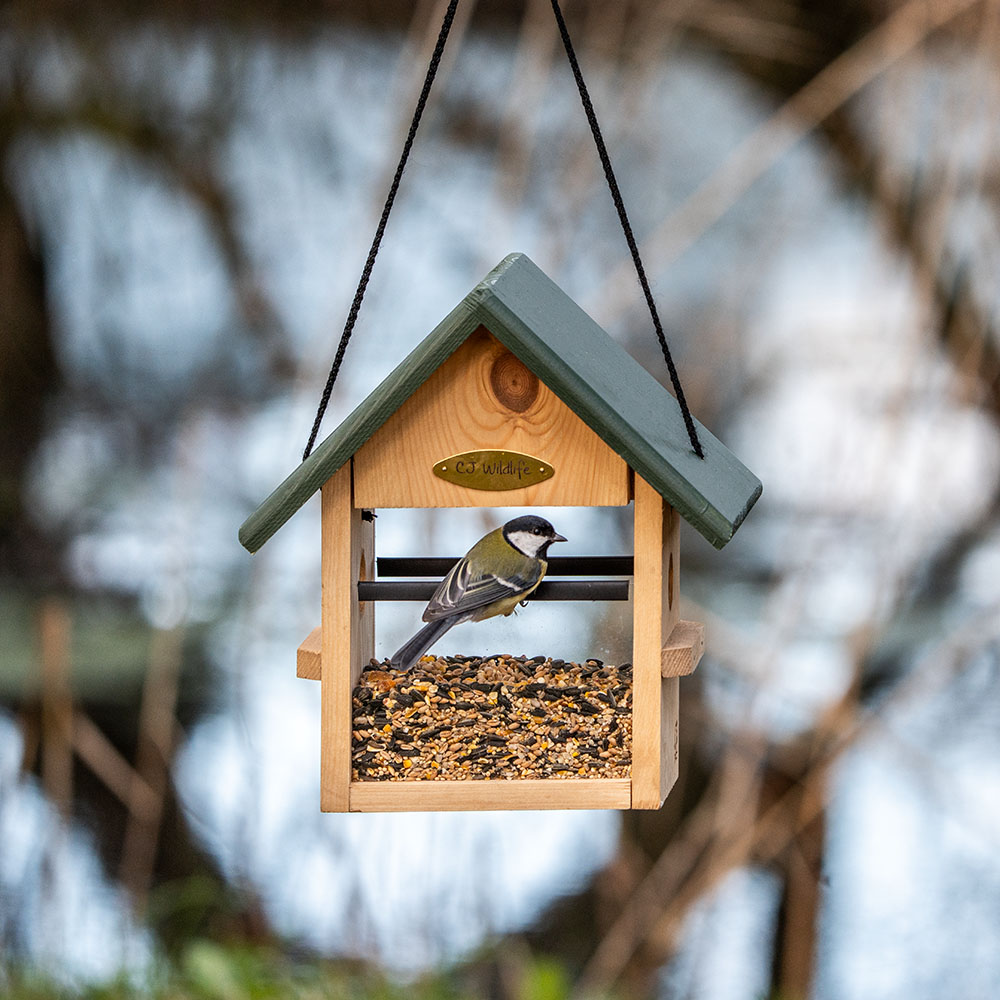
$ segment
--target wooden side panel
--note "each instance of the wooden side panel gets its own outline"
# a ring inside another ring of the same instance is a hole
[[[353,506],[350,462],[322,486],[322,601],[321,654],[323,666],[321,681],[321,810],[326,811],[348,811],[351,774],[351,694],[374,648],[374,623],[371,605],[363,608],[358,601],[356,584],[361,574],[374,569],[374,544],[373,523],[362,519],[360,510]]]
[[[662,649],[678,617],[679,593],[679,516],[641,476],[636,475],[634,484],[635,552],[633,628],[633,740],[632,791],[633,808],[658,809],[676,778],[678,761],[679,689],[677,677],[662,677]]]
[[[629,809],[631,802],[629,779],[537,779],[533,780],[403,781],[375,781],[353,782],[350,786],[350,807],[352,811],[373,812],[408,811],[460,811],[550,809]]]
[[[360,507],[524,506],[568,505],[591,506],[625,505],[630,501],[628,465],[543,383],[482,326],[461,345],[366,442],[355,455],[355,504]],[[496,491],[477,490],[443,481],[432,473],[434,464],[459,453],[484,449],[514,451],[534,457],[555,469],[553,478],[523,489]]]
[[[679,717],[680,713],[679,694],[679,677],[661,679],[661,688],[660,786],[658,808],[662,805],[677,779],[679,771]]]
[[[663,507],[664,514],[663,549],[667,570],[667,585],[662,596],[661,613],[661,660],[660,769],[659,805],[663,802],[678,777],[679,765],[679,677],[662,678],[662,646],[668,639],[679,619],[680,589],[680,553],[679,549],[680,529],[680,514],[672,507],[664,502]]]
[[[637,474],[634,486],[633,662],[633,732],[632,799],[634,808],[645,809],[659,807],[661,683],[659,656],[661,648],[661,595],[664,591],[665,566],[663,560],[663,499]],[[655,669],[651,669],[655,649]]]

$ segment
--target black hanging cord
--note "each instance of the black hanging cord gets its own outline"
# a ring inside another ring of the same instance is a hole
[[[450,0],[416,105],[404,145],[361,276],[303,455],[303,461],[310,455],[344,358],[347,346],[353,331],[413,142],[438,68],[457,8],[458,0]],[[650,313],[693,449],[700,459],[705,457],[656,308],[612,165],[558,0],[550,0],[588,122],[590,126],[610,191]]]
[[[610,191],[650,313],[693,450],[699,458],[704,459],[704,452],[680,382],[679,376],[666,340],[623,200],[597,118],[571,39],[560,5],[558,0],[550,0],[569,63],[576,81],[580,97],[599,155]]]
[[[429,94],[441,60],[444,49],[455,15],[459,0],[450,0],[415,108],[397,167],[384,204],[381,216],[347,319],[335,357],[333,361],[303,456],[303,460],[307,459],[314,444],[360,310],[387,223]]]

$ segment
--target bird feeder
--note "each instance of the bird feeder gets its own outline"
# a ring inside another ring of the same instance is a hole
[[[679,677],[694,671],[704,647],[704,627],[679,619],[679,522],[682,517],[719,549],[731,538],[762,491],[760,481],[705,429],[696,424],[704,459],[693,453],[677,401],[523,254],[513,254],[500,263],[243,524],[239,540],[253,553],[318,490],[322,490],[322,622],[298,649],[298,675],[321,683],[321,809],[328,811],[614,808],[658,809],[678,774]],[[376,558],[374,515],[379,508],[631,506],[634,520],[633,553],[618,557],[554,557],[534,599],[626,599],[632,603],[632,752],[630,776],[481,780],[359,780],[352,776],[352,695],[375,650],[375,604],[386,599],[428,599],[435,584],[394,577],[443,575],[448,561]],[[596,575],[621,575],[621,580],[567,579]]]

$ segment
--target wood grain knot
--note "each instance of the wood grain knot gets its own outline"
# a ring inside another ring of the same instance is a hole
[[[522,362],[509,352],[504,352],[493,361],[490,372],[490,385],[493,394],[500,404],[509,410],[519,413],[526,411],[536,400],[539,390],[539,380]]]

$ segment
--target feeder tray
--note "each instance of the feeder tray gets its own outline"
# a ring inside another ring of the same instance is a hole
[[[678,678],[694,670],[704,647],[704,626],[679,620],[679,528],[681,516],[719,549],[730,539],[761,492],[761,483],[707,430],[696,424],[705,458],[694,455],[677,402],[523,254],[507,257],[275,491],[247,520],[240,531],[241,542],[253,553],[317,490],[322,490],[322,621],[298,650],[298,675],[321,680],[321,809],[328,811],[587,808],[657,809],[678,775]],[[353,766],[356,690],[375,653],[375,604],[385,600],[426,601],[455,560],[376,558],[374,512],[382,508],[598,506],[633,507],[633,553],[614,557],[552,557],[546,578],[530,600],[627,600],[632,609],[631,764],[628,776],[600,777],[598,769],[572,777],[461,779],[364,778]]]
[[[595,659],[577,663],[521,655],[487,658],[455,656],[425,660],[402,677],[376,668],[365,671],[353,697],[352,780],[520,780],[536,778],[631,777],[631,663],[618,668]]]

